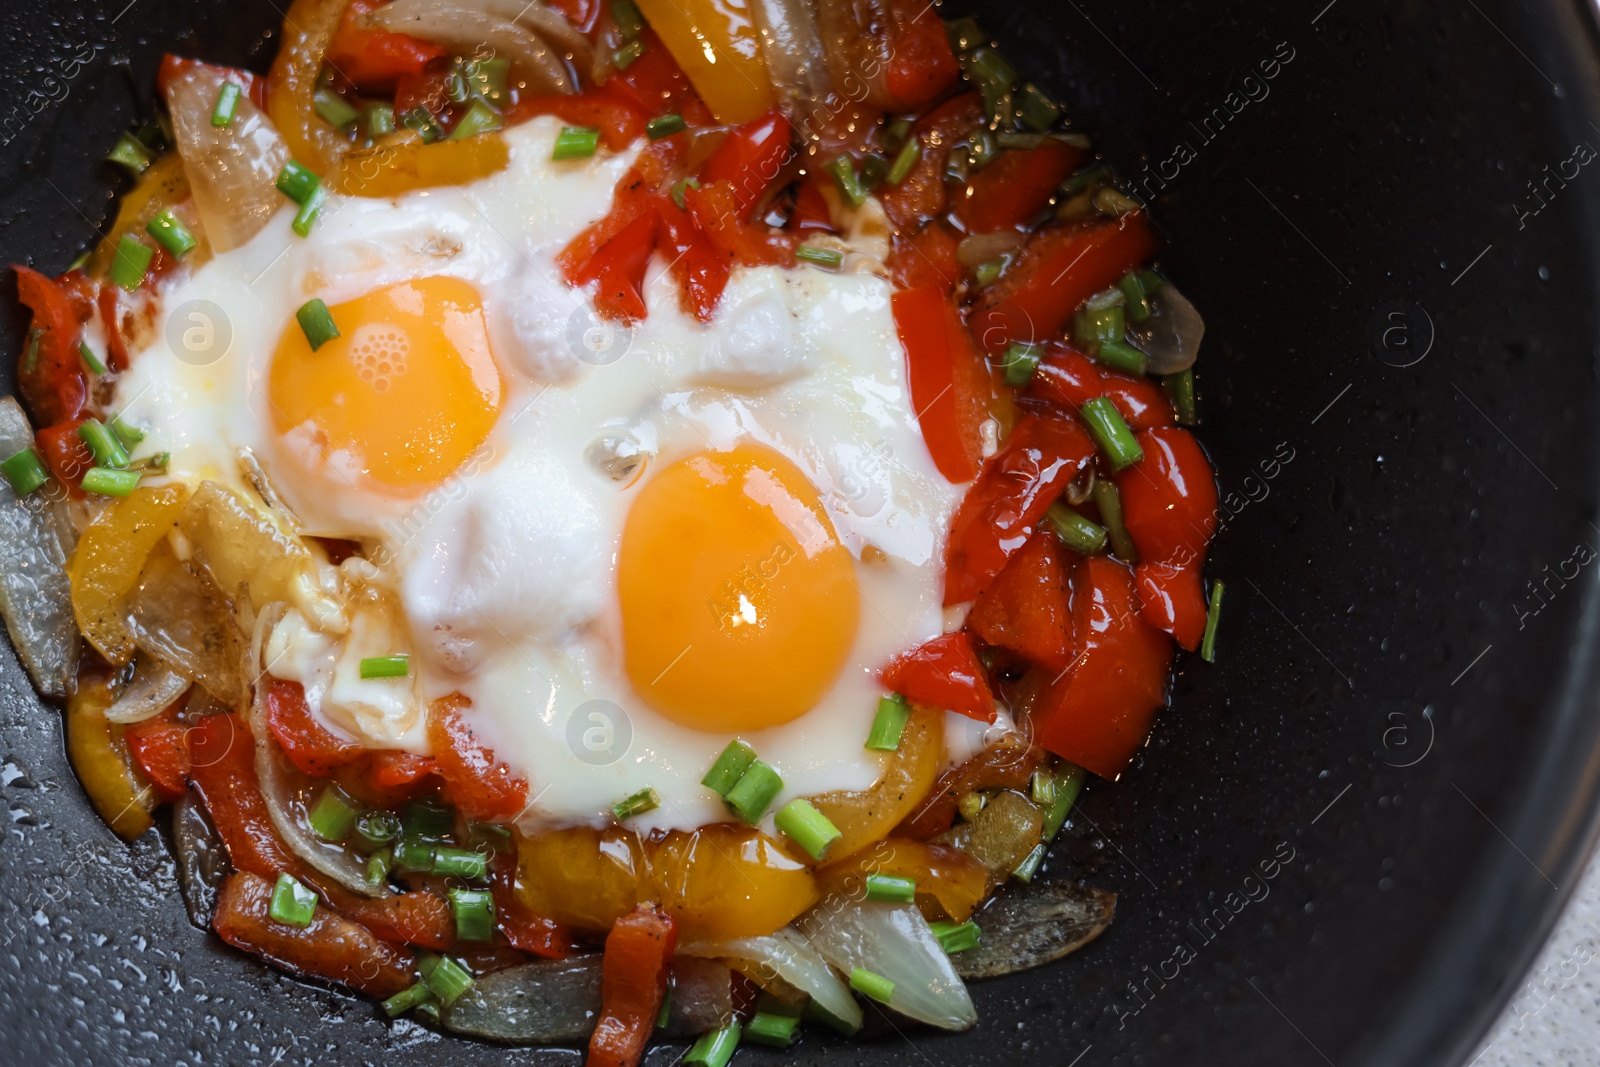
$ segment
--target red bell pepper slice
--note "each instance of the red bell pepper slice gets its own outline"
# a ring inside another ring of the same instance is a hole
[[[733,264],[745,266],[794,266],[794,252],[799,243],[799,234],[774,230],[762,223],[751,224],[742,218],[737,194],[729,182],[717,182],[685,191],[685,205],[696,225],[711,243]]]
[[[189,745],[190,727],[174,720],[171,708],[160,715],[125,727],[123,737],[135,764],[149,781],[162,802],[171,803],[181,799],[187,790],[191,760]]]
[[[1155,236],[1142,212],[1133,212],[1118,219],[1051,227],[1040,231],[1030,240],[1016,266],[982,294],[971,318],[972,332],[986,352],[1000,352],[1013,341],[1033,342],[1054,338],[1079,305],[1095,293],[1116,283],[1125,273],[1151,258],[1156,249]]]
[[[1052,343],[1047,345],[1026,394],[1075,415],[1084,402],[1102,396],[1111,400],[1132,430],[1136,431],[1172,425],[1175,419],[1170,400],[1162,386],[1147,378],[1135,378],[1105,369],[1089,357],[1069,346]]]
[[[1093,457],[1094,447],[1086,432],[1075,421],[1029,413],[1022,416],[999,453],[990,459],[966,494],[955,515],[946,548],[945,606],[973,600],[987,588],[1012,555],[1025,544],[1044,514],[1074,476]]]
[[[1073,616],[1078,657],[1070,671],[1046,690],[1035,703],[1032,720],[1035,740],[1051,752],[1105,778],[1117,777],[1147,736],[1155,712],[1166,704],[1166,689],[1173,651],[1171,638],[1142,621],[1132,576],[1126,566],[1106,556],[1083,559],[1073,577]]]
[[[1191,433],[1176,427],[1144,431],[1136,435],[1145,457],[1116,478],[1125,524],[1143,562],[1172,562],[1185,567],[1198,567],[1217,524],[1218,497],[1213,470]]]
[[[890,836],[906,836],[925,841],[950,829],[958,810],[960,798],[969,792],[1000,789],[1026,790],[1034,773],[1047,755],[1043,748],[1011,734],[986,747],[958,766],[943,773],[934,783],[923,806],[901,823]]]
[[[590,34],[594,29],[601,6],[599,0],[546,0],[547,6],[564,16],[580,33]]]
[[[883,74],[883,86],[900,111],[917,112],[944,94],[960,77],[960,68],[952,49],[945,26],[935,6],[918,0],[893,0],[888,6],[889,22],[887,36],[888,63]]]
[[[645,133],[649,116],[629,98],[603,88],[576,95],[545,95],[523,98],[512,109],[509,117],[512,124],[539,115],[554,115],[569,124],[599,128],[606,147],[613,152],[621,151]]]
[[[107,366],[114,370],[126,370],[129,364],[129,355],[123,327],[121,289],[112,283],[100,286],[96,302],[100,317],[107,336]]]
[[[1013,650],[1033,663],[1057,673],[1072,663],[1072,625],[1063,548],[1053,532],[1040,529],[1014,554],[991,585],[978,598],[966,619],[966,625],[987,643]]]
[[[168,53],[163,56],[158,68],[156,82],[159,96],[163,99],[169,99],[168,89],[171,83],[183,75],[196,70],[209,70],[239,85],[253,105],[264,111],[267,105],[267,79],[248,70],[209,63]],[[353,7],[364,0],[352,0]]]
[[[357,895],[321,878],[313,872],[301,869],[294,872],[303,881],[315,887],[336,910],[387,942],[414,945],[439,951],[450,950],[456,944],[454,919],[448,902],[434,893],[418,890],[377,899]]]
[[[570,285],[585,284],[580,279],[595,279],[599,272],[589,268],[589,263],[602,248],[645,213],[654,212],[664,183],[669,179],[681,149],[680,138],[667,138],[641,151],[633,165],[614,187],[611,211],[574,238],[555,258],[564,280]]]
[[[671,959],[676,948],[677,932],[671,916],[648,905],[641,906],[617,920],[606,939],[602,965],[602,1011],[589,1045],[586,1067],[637,1067],[653,1031],[667,987]]]
[[[291,971],[334,981],[375,997],[387,997],[412,985],[415,962],[412,953],[380,940],[368,930],[328,909],[318,906],[308,926],[300,929],[271,919],[270,904],[276,879],[238,871],[224,880],[212,926],[227,943]]]
[[[936,637],[909,651],[896,656],[879,673],[880,681],[889,689],[914,702],[957,712],[979,721],[993,724],[998,714],[986,674],[978,657],[970,632],[959,631]]]
[[[387,0],[349,0],[338,28],[325,54],[325,61],[335,72],[354,85],[365,90],[391,90],[401,77],[420,73],[429,61],[448,55],[448,50],[439,45],[404,34],[359,25],[368,13],[386,4]]]
[[[656,245],[657,215],[647,210],[639,215],[593,256],[574,280],[579,284],[597,281],[594,299],[596,312],[600,317],[614,321],[636,321],[644,319],[647,313],[642,291],[648,266]]]
[[[512,862],[496,862],[493,868],[491,889],[494,897],[496,929],[516,949],[546,958],[561,959],[576,953],[580,947],[579,941],[567,927],[535,912],[518,899],[514,890],[516,864],[511,856]]]
[[[37,349],[28,343],[18,367],[18,389],[38,424],[51,425],[71,420],[80,414],[88,398],[87,381],[78,349],[82,325],[69,293],[62,285],[27,267],[16,265],[19,300],[33,312],[32,329],[39,331]]]
[[[896,292],[890,299],[898,334],[906,353],[911,400],[925,441],[937,469],[952,483],[968,482],[977,476],[982,453],[980,433],[991,400],[991,380],[983,358],[974,350],[954,304],[937,288],[927,287]]]
[[[78,428],[88,420],[75,417],[69,421],[44,428],[36,432],[35,441],[40,457],[55,477],[66,486],[73,497],[81,498],[85,495],[79,487],[83,476],[95,463],[91,452],[78,434]]]
[[[708,322],[713,318],[731,274],[729,259],[702,234],[689,214],[679,207],[668,197],[658,197],[657,214],[660,221],[659,237],[672,261],[671,269],[679,282],[683,306],[702,322]]]
[[[731,130],[702,166],[699,179],[702,185],[725,180],[732,189],[742,218],[760,201],[794,153],[791,143],[792,129],[787,119],[775,109],[752,121]]]
[[[912,236],[894,235],[888,264],[893,282],[898,289],[933,287],[948,296],[962,280],[962,270],[956,254],[960,239],[952,229],[941,220],[933,220]]]
[[[1135,582],[1141,604],[1140,617],[1148,625],[1173,636],[1181,647],[1190,652],[1198,648],[1205,628],[1207,611],[1198,562],[1185,566],[1173,563],[1147,563],[1140,563],[1135,569]]]
[[[364,746],[339,738],[320,723],[310,709],[301,683],[268,677],[263,683],[267,685],[266,708],[268,728],[292,764],[303,773],[315,777],[326,777],[338,768],[361,759],[366,753]]]
[[[606,82],[606,89],[632,104],[649,117],[654,117],[674,113],[680,114],[689,126],[712,125],[715,119],[695,92],[687,77],[655,33],[647,27],[639,38],[644,50],[626,69],[613,72]]]
[[[278,838],[261,793],[255,769],[255,745],[249,726],[234,714],[209,715],[194,726],[190,739],[191,757],[190,777],[206,804],[207,810],[235,868],[273,880],[281,871],[297,869],[298,863]]]
[[[1076,169],[1083,157],[1082,150],[1052,137],[1033,149],[1015,149],[1002,152],[993,162],[970,177],[951,213],[969,233],[988,233],[1021,225],[1043,209],[1065,179]]]
[[[958,141],[985,119],[981,98],[975,93],[967,93],[945,102],[919,119],[911,131],[921,144],[921,155],[909,175],[900,184],[882,187],[877,194],[888,216],[899,232],[912,232],[925,221],[943,213],[946,203],[945,174],[950,151]]]
[[[801,233],[818,232],[837,232],[832,222],[830,207],[818,183],[821,176],[814,171],[797,184],[794,205],[786,225],[788,229]]]
[[[478,740],[465,716],[471,701],[458,693],[431,702],[427,718],[427,733],[440,776],[444,779],[457,806],[468,819],[480,821],[508,820],[519,814],[527,804],[528,786],[526,779],[495,758],[494,753]]]

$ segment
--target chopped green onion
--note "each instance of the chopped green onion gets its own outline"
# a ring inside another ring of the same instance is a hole
[[[170,464],[171,458],[171,452],[163,451],[132,461],[127,469],[131,471],[153,471],[164,472]]]
[[[905,117],[900,117],[889,123],[885,129],[885,139],[888,144],[903,146],[910,134],[912,127],[912,119]]]
[[[98,375],[103,375],[108,371],[104,363],[86,342],[80,342],[79,351],[82,360],[91,373]]]
[[[782,779],[774,769],[760,760],[755,760],[724,797],[728,808],[746,822],[753,825],[759,821],[782,788]]]
[[[437,843],[447,840],[453,833],[456,822],[456,813],[452,807],[433,799],[420,799],[407,804],[402,817],[403,834],[407,837],[417,838]]]
[[[142,175],[149,167],[153,161],[152,153],[137,139],[130,134],[124,132],[106,158],[110,161],[119,164],[135,177]]]
[[[744,1025],[743,1036],[746,1040],[759,1044],[777,1048],[789,1048],[796,1038],[800,1020],[797,1016],[789,1016],[759,1011]]]
[[[292,159],[284,165],[276,179],[276,188],[295,203],[304,204],[320,186],[321,180],[314,172]]]
[[[837,270],[843,265],[843,253],[837,250],[801,245],[795,251],[796,258],[809,262],[828,269]]]
[[[969,921],[959,924],[946,921],[931,923],[930,928],[947,954],[951,955],[977,947],[981,938],[981,930],[974,921]]]
[[[921,147],[920,138],[910,136],[897,154],[886,176],[886,180],[889,185],[899,185],[909,176],[921,158]]]
[[[194,235],[169,207],[158,215],[147,224],[146,231],[172,255],[180,259],[197,246],[198,242]]]
[[[1162,286],[1166,284],[1164,278],[1153,270],[1144,270],[1138,272],[1137,276],[1144,293],[1147,297],[1152,296],[1159,291]]]
[[[670,195],[675,204],[681,209],[685,209],[685,195],[688,189],[700,189],[700,184],[697,178],[690,176],[678,180],[671,188]]]
[[[993,133],[986,128],[980,128],[968,138],[968,156],[972,170],[981,170],[998,157],[1000,150],[999,144]]]
[[[1082,555],[1093,555],[1102,552],[1108,539],[1105,528],[1093,522],[1059,501],[1047,510],[1045,517],[1063,544]]]
[[[387,878],[393,863],[393,852],[386,847],[373,853],[369,856],[365,872],[365,879],[368,884],[376,886],[382,884]]]
[[[1096,209],[1106,214],[1120,216],[1141,209],[1143,205],[1139,201],[1112,187],[1104,186],[1095,193],[1093,203]]]
[[[1024,883],[1030,883],[1043,860],[1046,853],[1046,846],[1041,843],[1034,847],[1012,872],[1014,876]]]
[[[354,827],[359,815],[355,802],[335,783],[325,788],[309,816],[309,824],[314,834],[323,840],[333,842],[341,841],[348,836]]]
[[[366,679],[404,677],[409,676],[409,657],[406,653],[387,656],[362,658],[359,663],[359,678]]]
[[[1121,280],[1118,286],[1124,296],[1128,319],[1137,324],[1141,324],[1149,320],[1151,313],[1151,306],[1138,273],[1130,270]]]
[[[1041,359],[1039,346],[1022,342],[1013,342],[1002,355],[1001,363],[1005,385],[1021,388],[1027,386],[1033,377]]]
[[[1030,781],[1030,796],[1035,805],[1048,809],[1053,805],[1056,792],[1055,775],[1049,769],[1042,769],[1034,772]]]
[[[1109,176],[1109,169],[1103,165],[1095,165],[1070,176],[1062,185],[1060,190],[1063,197],[1070,198],[1078,195],[1088,190],[1091,186]]]
[[[1046,842],[1053,841],[1063,824],[1081,790],[1085,777],[1085,771],[1076,765],[1068,763],[1059,768],[1054,776],[1053,797],[1044,822],[1043,837]]]
[[[488,856],[481,851],[445,846],[438,846],[433,849],[431,867],[432,873],[448,877],[456,877],[468,880],[478,880],[486,877],[488,872]]]
[[[1104,397],[1098,397],[1085,402],[1080,409],[1080,415],[1087,424],[1092,436],[1111,465],[1113,474],[1143,460],[1143,452],[1136,439],[1112,401]]]
[[[96,420],[90,419],[78,426],[77,435],[88,448],[99,466],[117,469],[126,468],[129,462],[129,456],[126,450],[109,429]]]
[[[324,301],[319,298],[314,298],[302,306],[296,313],[297,320],[312,350],[316,351],[324,344],[341,336]]]
[[[948,183],[966,184],[972,170],[970,155],[964,151],[951,151],[947,156],[944,180]]]
[[[1073,337],[1077,343],[1091,350],[1098,345],[1123,341],[1125,334],[1125,312],[1122,306],[1110,306],[1097,309],[1087,307],[1075,313],[1073,325]]]
[[[455,925],[457,939],[467,941],[492,941],[495,928],[495,916],[492,895],[488,890],[453,888],[447,890]]]
[[[643,16],[633,0],[612,0],[611,9],[612,17],[622,38],[629,41],[637,39],[641,34],[644,27]]]
[[[1031,82],[1023,85],[1015,98],[1017,114],[1022,123],[1030,129],[1041,133],[1050,129],[1060,119],[1061,107]]]
[[[210,118],[211,126],[218,128],[225,128],[231,126],[244,91],[237,82],[226,81],[219,91]]]
[[[881,185],[886,177],[889,167],[889,161],[879,153],[868,153],[863,156],[858,174],[858,180],[863,191],[870,193]]]
[[[1121,341],[1104,341],[1091,352],[1096,361],[1113,369],[1139,378],[1148,372],[1148,358],[1145,353]]]
[[[27,496],[45,484],[49,476],[33,447],[28,446],[0,463],[0,472],[18,497]]]
[[[665,1028],[670,1020],[671,1010],[675,987],[675,983],[669,974],[668,981],[664,990],[655,1025],[657,1029]]]
[[[341,129],[355,122],[360,118],[361,113],[339,94],[328,88],[321,88],[314,92],[314,109],[317,115],[334,127]]]
[[[127,291],[135,291],[142,285],[154,254],[153,250],[130,234],[125,234],[117,246],[114,259],[109,271],[110,280]]]
[[[511,830],[507,827],[491,823],[475,823],[470,824],[468,834],[469,843],[473,849],[481,853],[490,854],[506,853],[514,850],[515,844]]]
[[[958,811],[963,820],[970,822],[974,820],[986,805],[987,799],[982,792],[973,790],[962,794],[958,799]]]
[[[1177,373],[1166,375],[1163,379],[1163,384],[1173,405],[1178,425],[1191,426],[1198,424],[1195,386],[1193,368],[1191,367]]]
[[[1115,483],[1108,479],[1097,479],[1092,492],[1095,503],[1107,532],[1112,551],[1117,558],[1130,565],[1138,565],[1138,555],[1136,547],[1125,526],[1119,492]]]
[[[865,878],[866,900],[902,903],[911,903],[915,900],[916,882],[912,879],[876,873],[870,873]]]
[[[968,51],[981,43],[981,30],[976,20],[968,15],[946,21],[946,31],[952,50],[959,55]]]
[[[437,1027],[441,1022],[440,1004],[437,999],[431,998],[417,1005],[415,1009],[417,1016]]]
[[[962,65],[982,95],[986,112],[991,118],[1006,117],[1001,112],[1008,112],[1007,97],[1019,78],[1015,70],[993,47],[985,45],[976,48],[962,58]]]
[[[598,145],[600,131],[594,127],[567,126],[562,128],[555,141],[551,158],[557,161],[592,157],[595,153]]]
[[[474,100],[467,112],[459,121],[450,135],[449,140],[462,140],[480,134],[500,129],[504,123],[501,116],[481,100]]]
[[[423,873],[431,872],[434,865],[435,843],[422,838],[408,835],[404,836],[395,843],[392,849],[393,868],[400,872]]]
[[[510,59],[503,57],[470,61],[463,65],[463,73],[473,92],[481,99],[493,106],[503,103],[507,91],[510,66]]]
[[[643,814],[656,809],[660,804],[660,796],[653,788],[647,787],[614,804],[611,809],[617,821],[623,821],[635,815]]]
[[[843,836],[841,831],[806,799],[795,799],[780,809],[775,818],[777,828],[792,839],[815,860],[822,860],[833,843]]]
[[[978,265],[974,270],[974,282],[978,288],[985,288],[991,285],[999,279],[1009,267],[1013,261],[1013,257],[1009,254],[1002,254],[1001,256]]]
[[[425,955],[420,964],[423,979],[442,1005],[448,1006],[473,985],[473,977],[460,964],[450,957]]]
[[[397,129],[395,111],[390,103],[374,101],[368,104],[365,111],[366,134],[369,138],[374,139],[394,133]]]
[[[314,892],[286,872],[279,874],[270,899],[269,915],[273,920],[293,927],[304,928],[311,924],[317,904],[317,898]]]
[[[393,995],[382,1002],[382,1006],[388,1016],[392,1018],[406,1011],[425,1003],[433,998],[433,992],[426,981],[419,981],[413,985]]]
[[[995,133],[996,144],[1002,149],[1015,149],[1032,150],[1040,147],[1047,142],[1056,139],[1042,133],[1030,133],[1001,130]]]
[[[1200,648],[1201,657],[1208,663],[1215,663],[1215,644],[1225,584],[1220,580],[1213,580],[1209,599],[1206,624]]]
[[[756,754],[750,746],[738,740],[730,742],[701,781],[706,786],[725,798],[746,771],[756,760]]]
[[[643,54],[645,47],[643,39],[636,39],[629,42],[613,53],[612,61],[617,70],[625,70]]]
[[[860,207],[867,197],[867,193],[858,180],[853,160],[849,155],[841,155],[828,164],[825,169],[835,178],[841,194],[852,207]]]
[[[727,1067],[741,1039],[741,1025],[736,1018],[728,1026],[702,1035],[684,1057],[683,1063],[691,1067]]]
[[[653,141],[662,139],[687,129],[687,123],[681,114],[674,113],[651,119],[647,124],[646,130],[648,138]]]
[[[445,133],[432,114],[425,106],[417,105],[399,116],[400,123],[418,134],[424,144],[432,144],[442,139]]]
[[[301,204],[292,223],[292,230],[301,237],[308,237],[315,222],[326,200],[325,190],[319,186],[312,193],[303,204]]]
[[[850,972],[849,981],[851,988],[872,1000],[885,1004],[889,1003],[895,987],[894,982],[883,976],[857,966]]]
[[[146,435],[144,431],[128,423],[121,413],[113,417],[109,425],[112,430],[126,448],[131,449],[144,440]]]
[[[906,699],[898,694],[880,697],[865,748],[876,751],[897,751],[911,710]]]

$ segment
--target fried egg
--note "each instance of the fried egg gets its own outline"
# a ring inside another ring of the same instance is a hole
[[[287,205],[250,243],[211,260],[162,291],[165,324],[118,382],[117,408],[150,432],[143,449],[171,451],[171,477],[241,483],[238,455],[249,449],[303,534],[361,541],[365,552],[338,565],[322,562],[321,586],[348,606],[338,622],[291,610],[268,641],[268,670],[303,684],[313,710],[333,732],[368,746],[427,753],[426,702],[460,691],[478,737],[531,782],[524,826],[605,822],[615,801],[652,787],[663,803],[634,821],[636,829],[691,828],[728,817],[701,777],[733,736],[748,741],[785,781],[773,809],[794,797],[872,785],[885,757],[862,748],[881,689],[874,672],[894,654],[946,630],[940,592],[942,538],[961,491],[938,475],[920,435],[884,278],[805,267],[736,270],[711,324],[681,312],[669,264],[658,257],[646,276],[647,319],[629,328],[597,320],[589,296],[562,283],[553,256],[610,207],[611,192],[635,151],[564,163],[550,160],[559,121],[543,117],[508,130],[509,167],[481,181],[372,200],[331,196],[309,238],[294,235]],[[325,303],[340,335],[313,350],[295,315],[313,297]],[[952,763],[981,748],[983,727],[952,714],[946,736]],[[407,678],[360,679],[362,657],[409,654]]]

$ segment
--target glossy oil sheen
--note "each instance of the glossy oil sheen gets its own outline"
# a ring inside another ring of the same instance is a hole
[[[1172,710],[1117,785],[1093,782],[1043,874],[1118,890],[1117,920],[1105,936],[1055,967],[974,986],[981,1024],[970,1035],[897,1034],[872,1011],[864,1045],[809,1031],[789,1059],[798,1064],[1233,1064],[1462,1064],[1552,922],[1590,843],[1597,782],[1595,508],[1596,173],[1572,162],[1580,141],[1596,147],[1595,34],[1580,3],[1197,0],[1083,0],[991,6],[990,23],[1016,67],[1071,104],[1072,117],[1152,200],[1165,242],[1161,265],[1205,316],[1201,439],[1218,467],[1224,513],[1211,568],[1229,587],[1215,667],[1183,658]],[[8,650],[0,654],[0,792],[9,811],[0,845],[0,934],[14,963],[0,977],[0,1047],[33,1066],[130,1062],[503,1064],[506,1050],[383,1022],[370,1004],[283,978],[188,925],[160,835],[124,847],[95,817],[65,762],[58,711],[37,701]],[[263,69],[275,48],[279,12],[266,0],[138,0],[134,5],[15,0],[0,6],[0,257],[62,270],[109,219],[115,175],[96,159],[148,108],[159,54],[167,47]],[[3,309],[6,383],[25,328],[7,280]],[[576,1064],[574,1051],[516,1053],[521,1064]],[[667,1047],[646,1062],[669,1064],[683,1049]]]

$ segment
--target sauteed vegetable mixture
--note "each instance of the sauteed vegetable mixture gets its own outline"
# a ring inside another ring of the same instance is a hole
[[[1056,99],[1013,68],[973,21],[904,0],[294,0],[268,74],[169,55],[158,72],[163,113],[110,148],[128,183],[108,237],[57,278],[17,265],[18,298],[33,312],[12,400],[0,401],[0,612],[40,692],[65,701],[67,751],[90,799],[116,833],[132,840],[168,811],[190,916],[238,949],[457,1033],[506,1042],[585,1045],[589,1064],[637,1064],[651,1040],[692,1040],[686,1063],[721,1067],[743,1042],[788,1047],[815,1026],[855,1034],[870,1010],[958,1031],[978,1020],[965,982],[1058,960],[1107,927],[1116,896],[1049,869],[1048,851],[1090,778],[1114,780],[1134,761],[1164,703],[1177,649],[1212,659],[1223,585],[1201,577],[1218,503],[1210,464],[1194,436],[1200,315],[1153,265],[1158,233]],[[227,353],[185,361],[190,310],[202,295],[233,317]]]

